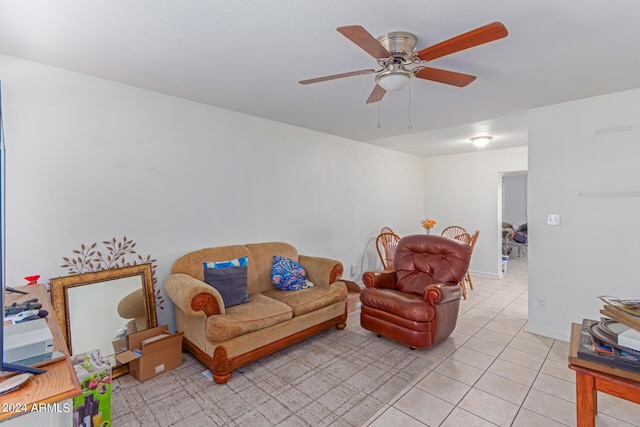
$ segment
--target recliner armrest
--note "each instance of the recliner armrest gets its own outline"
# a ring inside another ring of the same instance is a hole
[[[304,268],[307,275],[307,279],[318,286],[328,286],[342,277],[343,271],[343,266],[341,262],[333,259],[313,256],[299,255],[298,258],[299,262]]]
[[[369,272],[365,272],[362,277],[364,285],[371,288],[390,289],[396,289],[397,275],[395,271],[388,272],[380,271],[371,271]]]
[[[170,274],[165,281],[164,288],[165,292],[175,305],[188,315],[193,316],[209,316],[215,314],[225,314],[225,309],[224,304],[221,296],[218,291],[211,286],[186,274]]]
[[[458,284],[454,285],[443,283],[428,285],[425,290],[424,297],[425,301],[429,302],[433,306],[461,299],[462,290]]]

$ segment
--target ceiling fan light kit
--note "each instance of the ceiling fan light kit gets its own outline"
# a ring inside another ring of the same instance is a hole
[[[413,76],[414,76],[412,72],[404,70],[392,71],[394,70],[390,70],[379,73],[375,78],[376,83],[386,91],[397,91],[405,87]]]
[[[487,146],[490,141],[493,137],[491,136],[479,136],[475,137],[469,138],[476,147],[481,148]]]
[[[386,33],[376,39],[362,26],[354,25],[338,27],[337,31],[366,52],[375,59],[381,68],[377,70],[363,70],[332,75],[300,81],[303,85],[359,75],[376,73],[375,79],[376,85],[368,98],[367,103],[379,102],[387,91],[396,91],[405,87],[410,80],[416,77],[422,79],[460,87],[464,87],[475,80],[475,76],[423,66],[424,63],[453,53],[503,38],[509,34],[503,24],[499,22],[493,22],[416,52],[417,39],[414,34],[402,31]]]

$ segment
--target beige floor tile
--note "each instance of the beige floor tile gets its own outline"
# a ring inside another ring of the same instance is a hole
[[[445,340],[438,345],[429,349],[425,351],[427,351],[438,354],[442,356],[448,357],[455,352],[458,348],[462,346],[462,344],[458,344],[454,342]],[[424,351],[422,350],[416,350],[419,351]]]
[[[463,346],[450,356],[451,359],[459,361],[481,369],[486,370],[491,364],[495,360],[495,356],[491,356],[472,349],[467,347]]]
[[[511,335],[506,335],[500,332],[495,331],[488,329],[484,328],[474,335],[474,337],[484,339],[488,341],[494,342],[494,343],[506,346],[514,337]]]
[[[464,363],[449,358],[436,367],[434,371],[471,386],[477,381],[484,372],[483,370]]]
[[[474,388],[481,390],[517,405],[521,405],[525,398],[529,390],[529,387],[501,376],[487,372],[475,383]]]
[[[567,351],[568,353],[569,347],[569,343],[565,341],[558,340],[554,340],[553,346],[554,348],[563,349]]]
[[[526,386],[531,386],[536,378],[538,371],[526,368],[504,360],[497,359],[487,371],[493,373],[517,382]]]
[[[514,337],[518,333],[521,328],[521,326],[506,324],[496,320],[492,320],[485,325],[484,328],[497,332]]]
[[[576,402],[576,389],[575,382],[567,381],[557,377],[540,372],[532,386],[532,388],[574,403]]]
[[[490,422],[480,417],[462,409],[456,407],[450,414],[447,418],[439,427],[494,427],[497,425]]]
[[[546,360],[542,357],[536,356],[519,350],[507,347],[500,355],[498,358],[533,370],[539,370],[544,362]]]
[[[487,355],[496,357],[504,350],[505,346],[480,338],[473,336],[462,346],[482,353]]]
[[[549,353],[551,348],[551,344],[547,345],[542,344],[535,342],[523,339],[517,336],[509,343],[508,347],[512,348],[545,358]]]
[[[481,327],[482,326],[469,323],[465,323],[465,322],[458,319],[456,326],[456,331],[459,331],[466,334],[470,336],[472,336],[478,332],[481,328]]]
[[[566,363],[568,360],[568,350],[564,348],[557,347],[554,345],[551,349],[547,357],[548,360],[551,360],[562,363]]]
[[[547,347],[552,347],[554,344],[554,339],[535,334],[532,333],[525,330],[521,330],[517,335],[517,338],[541,344]]]
[[[546,374],[554,376],[565,380],[570,382],[575,383],[575,371],[571,370],[568,366],[568,361],[560,362],[550,359],[546,359],[540,371]]]
[[[598,407],[599,413],[608,415],[612,417],[629,423],[633,425],[640,426],[640,405],[630,402],[626,400],[602,393],[598,393]]]
[[[472,388],[469,392],[463,399],[458,406],[463,409],[469,412],[500,426],[510,426],[518,412],[519,406],[499,398],[493,395],[477,389]]]
[[[391,407],[386,410],[374,420],[370,423],[364,425],[366,426],[375,427],[401,426],[406,427],[424,427],[425,425],[414,418],[395,408]]]
[[[595,422],[596,427],[637,427],[639,424],[631,424],[621,420],[615,418],[605,414],[600,413],[595,417],[596,424]]]
[[[545,416],[563,424],[573,426],[576,422],[576,405],[573,403],[549,394],[533,389],[531,389],[523,404],[523,407],[541,415]]]
[[[393,407],[430,426],[437,426],[446,418],[455,406],[435,396],[416,388],[408,392],[393,405]]]
[[[564,426],[567,424],[562,424],[529,410],[522,408],[519,412],[511,427],[557,427]]]
[[[465,394],[470,390],[471,386],[436,372],[431,372],[421,381],[417,384],[417,388],[427,392],[454,405],[458,404]]]

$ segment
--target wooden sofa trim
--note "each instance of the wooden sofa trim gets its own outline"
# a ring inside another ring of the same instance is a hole
[[[220,314],[219,306],[214,296],[209,293],[201,292],[194,296],[191,302],[191,308],[195,311],[203,311],[207,317],[214,315]]]
[[[344,271],[343,268],[342,264],[335,264],[330,273],[329,282],[330,284],[336,282],[342,275]]]
[[[213,358],[208,355],[189,340],[183,337],[183,348],[191,353],[207,367],[213,374],[214,381],[219,384],[224,384],[232,377],[232,371],[242,366],[257,360],[261,358],[334,326],[339,330],[345,329],[347,317],[347,308],[345,303],[345,310],[342,315],[313,326],[289,336],[256,349],[247,353],[239,355],[229,360],[224,346],[219,346],[215,349]]]

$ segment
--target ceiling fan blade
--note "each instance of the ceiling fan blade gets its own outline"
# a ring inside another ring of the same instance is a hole
[[[440,69],[425,67],[415,73],[416,77],[427,80],[429,80],[460,87],[466,86],[475,80],[477,76],[474,76]]]
[[[493,22],[439,43],[424,49],[417,53],[418,58],[426,61],[430,61],[440,57],[460,51],[506,37],[509,34],[506,28],[501,22]]]
[[[387,58],[391,56],[391,53],[375,38],[366,30],[362,26],[356,25],[352,25],[350,26],[346,26],[338,27],[337,30],[339,32],[374,58]]]
[[[382,86],[376,85],[370,95],[366,102],[367,104],[372,103],[379,102],[383,98],[386,93],[386,90],[381,87]]]
[[[368,69],[366,70],[362,70],[343,73],[325,76],[311,79],[303,80],[299,81],[299,83],[304,85],[316,83],[331,80],[360,75],[366,74],[370,74],[376,71],[372,69]]]

